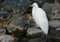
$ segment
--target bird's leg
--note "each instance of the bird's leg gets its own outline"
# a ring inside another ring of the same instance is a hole
[[[42,42],[46,42],[47,40],[47,35],[44,33],[43,33],[41,38],[40,41]]]

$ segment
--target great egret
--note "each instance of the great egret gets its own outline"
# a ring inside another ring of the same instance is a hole
[[[37,25],[40,27],[45,34],[48,34],[48,21],[45,11],[41,8],[39,8],[37,3],[33,3],[32,5],[29,5],[33,7],[32,10],[32,16]]]

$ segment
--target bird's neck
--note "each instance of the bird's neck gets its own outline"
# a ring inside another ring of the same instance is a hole
[[[35,6],[33,7],[38,8],[38,5],[35,5],[37,6]]]
[[[33,7],[33,9],[35,10],[39,7],[37,6]]]

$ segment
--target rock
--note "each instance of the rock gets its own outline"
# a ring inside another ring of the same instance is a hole
[[[56,38],[56,39],[60,40],[60,30],[52,30],[50,34],[49,35],[50,38]]]
[[[59,26],[56,30],[58,30],[56,31],[60,30],[60,28]]]
[[[60,5],[54,5],[54,7],[52,9],[51,18],[52,20],[55,19],[57,20],[60,19],[60,15],[59,17],[60,13],[60,7],[59,9]]]
[[[17,8],[15,6],[12,8],[13,9],[12,12],[8,12],[8,11],[11,11],[10,8],[11,6],[16,5],[16,6],[19,6],[17,7],[20,10],[20,7],[21,7],[21,12],[17,13],[18,15],[14,15],[11,20],[12,22],[10,24],[13,24],[14,23],[14,25],[17,25],[15,26],[16,27],[20,25],[21,17],[20,17],[28,9],[28,6],[29,4],[32,4],[33,1],[35,1],[39,3],[40,7],[43,6],[42,8],[45,10],[46,13],[46,12],[49,19],[49,25],[50,27],[49,28],[50,28],[50,31],[48,37],[50,37],[51,38],[50,41],[47,42],[50,42],[51,41],[51,42],[56,39],[52,39],[52,38],[60,39],[60,5],[58,5],[56,3],[54,3],[54,0],[52,1],[52,0],[49,1],[47,0],[48,3],[45,3],[46,2],[46,0],[5,0],[2,4],[0,4],[0,6],[3,6],[3,9],[5,7],[6,9],[3,10],[6,11],[11,14],[13,12],[14,9],[13,8],[15,7],[15,9]],[[40,42],[40,38],[30,39],[29,42],[37,42],[37,41]],[[37,33],[35,31],[38,31],[39,32],[40,30],[35,30],[35,29],[33,29],[31,30],[30,34],[33,34],[33,31],[34,31],[34,33]],[[13,26],[12,27],[11,26],[6,26],[9,27],[12,31],[14,28]],[[25,22],[23,19],[21,23],[22,23],[22,25],[26,25],[24,23]],[[38,33],[38,34],[34,34],[34,35],[32,35],[32,37],[36,36],[36,35],[41,35]],[[60,2],[59,0],[56,0]],[[0,11],[1,14],[1,11]],[[6,10],[6,9],[8,9]],[[7,11],[7,10],[9,10]],[[52,2],[53,2],[53,3]],[[20,19],[19,19],[20,18]],[[24,21],[24,22],[23,22]],[[12,28],[13,28],[13,29]],[[24,39],[25,40],[25,39]],[[52,39],[52,40],[51,39]],[[36,41],[35,40],[36,40]],[[43,41],[43,40],[42,40]],[[24,42],[24,41],[23,41]],[[55,41],[54,42],[55,42]],[[58,41],[57,42],[58,42]]]
[[[45,3],[42,8],[44,9],[47,14],[47,15],[49,19],[49,20],[53,20],[55,19],[58,20],[56,19],[60,20],[60,7],[59,9],[60,5],[48,3]]]
[[[0,0],[0,4],[4,2],[4,0]]]
[[[29,42],[40,42],[40,38],[37,38],[29,40]]]
[[[0,35],[6,34],[4,33],[7,32],[3,29],[0,29]]]
[[[54,3],[56,1],[54,0],[46,0],[47,3]]]
[[[43,8],[43,9],[46,13],[49,20],[51,19],[52,7],[53,7],[52,4],[46,3],[45,3],[42,8]]]
[[[42,31],[40,29],[30,28],[29,28],[27,32],[30,36],[31,35],[38,33],[41,33]]]
[[[55,27],[56,27],[60,26],[60,21],[56,20],[53,20],[49,21],[50,26]]]
[[[60,0],[58,0],[57,1],[60,5]]]

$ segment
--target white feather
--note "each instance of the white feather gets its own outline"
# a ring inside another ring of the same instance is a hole
[[[44,33],[48,34],[48,20],[46,14],[44,10],[38,7],[37,3],[36,3],[32,5],[34,5],[34,6],[32,10],[32,14],[33,18],[38,26],[41,28]]]

